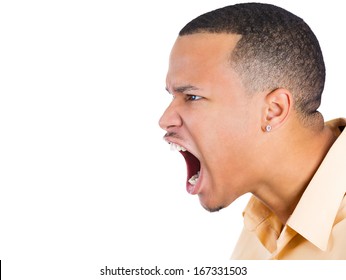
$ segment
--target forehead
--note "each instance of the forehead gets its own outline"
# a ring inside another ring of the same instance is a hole
[[[199,33],[197,34],[179,36],[176,41],[172,49],[170,57],[168,74],[167,75],[167,83],[174,83],[174,80],[189,79],[193,79],[193,76],[200,77],[203,75],[211,74],[211,72],[219,71],[224,67],[229,68],[229,58],[231,53],[241,36],[240,35],[230,34]]]
[[[166,82],[168,89],[181,86],[190,85],[196,85],[201,86],[201,83],[217,83],[227,72],[231,71],[229,63],[229,57],[231,53],[241,36],[232,34],[223,34],[197,33],[199,34],[186,35],[178,37],[173,47],[171,52]]]

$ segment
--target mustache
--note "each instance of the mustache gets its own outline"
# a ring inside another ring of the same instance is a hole
[[[167,132],[164,136],[164,138],[173,138],[182,140],[182,138],[178,133],[174,132]]]

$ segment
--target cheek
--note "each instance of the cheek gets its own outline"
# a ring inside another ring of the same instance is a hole
[[[223,118],[223,122],[216,123],[209,128],[200,139],[200,143],[203,148],[202,152],[210,169],[216,170],[221,173],[229,173],[230,168],[231,169],[245,168],[251,156],[253,146],[255,142],[254,140],[256,137],[254,132],[256,125],[254,122],[246,121],[236,121]]]
[[[257,125],[256,119],[246,106],[240,106],[236,107],[228,106],[211,106],[206,110],[200,111],[190,116],[186,124],[196,145],[206,160],[211,161],[211,164],[223,163],[227,162],[230,158],[239,157],[243,149],[250,144],[254,137],[254,131]]]

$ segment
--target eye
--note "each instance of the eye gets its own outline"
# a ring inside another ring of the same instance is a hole
[[[196,101],[202,98],[201,96],[193,95],[186,95],[186,99],[189,101]]]

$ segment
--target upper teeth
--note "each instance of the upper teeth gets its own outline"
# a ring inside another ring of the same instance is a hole
[[[179,145],[174,143],[170,143],[171,150],[173,151],[178,150],[176,151],[181,151],[185,152],[186,150],[185,148]]]

